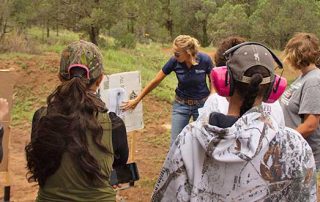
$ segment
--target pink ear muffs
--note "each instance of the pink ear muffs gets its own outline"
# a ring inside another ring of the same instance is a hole
[[[223,67],[217,67],[212,69],[210,76],[212,85],[220,96],[226,97],[230,96],[230,92],[231,84],[230,77],[228,74],[227,67],[225,66],[221,66]],[[267,98],[267,99],[263,101],[267,103],[272,103],[276,101],[282,94],[285,90],[287,85],[287,80],[283,77],[281,77],[277,75],[275,75],[275,79],[272,85],[272,89],[271,89]]]
[[[287,80],[283,77],[281,77],[277,75],[275,75],[275,79],[273,83],[273,85],[268,97],[264,102],[269,103],[273,103],[282,95],[286,88],[287,84]]]
[[[231,80],[230,79],[228,75],[227,68],[226,66],[221,66],[223,67],[217,67],[213,68],[210,75],[212,85],[220,96],[226,97],[230,96],[230,82],[227,80]]]
[[[78,67],[86,70],[86,78],[89,79],[90,79],[90,74],[89,73],[90,71],[87,66],[86,66],[82,64],[73,64],[69,66],[68,69],[68,73],[70,77],[70,70],[75,67]]]

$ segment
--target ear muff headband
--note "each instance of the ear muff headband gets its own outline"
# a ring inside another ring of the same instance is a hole
[[[211,81],[213,86],[216,91],[220,96],[227,97],[232,96],[233,86],[232,79],[230,79],[230,75],[229,74],[228,69],[225,65],[221,67],[217,67],[213,68],[210,74]],[[287,82],[285,78],[277,75],[275,75],[275,79],[270,84],[270,86],[266,93],[264,97],[264,102],[268,103],[272,103],[276,101],[282,94],[285,90],[287,85]]]
[[[283,69],[283,65],[279,58],[273,53],[274,52],[264,45],[260,43],[254,42],[245,42],[240,44],[239,44],[225,51],[223,55],[228,59],[234,51],[235,51],[241,47],[247,45],[256,45],[261,46],[268,50],[269,54],[270,53],[274,60],[277,64],[280,69]],[[264,101],[266,101],[268,100],[270,95],[277,91],[280,83],[282,79],[282,77],[280,77],[276,80],[274,76],[274,78],[270,84],[270,88],[268,89],[265,98],[264,96]],[[228,70],[230,79],[230,84],[233,84],[231,85],[230,86],[230,97],[233,93],[234,87],[233,83],[235,82],[232,79],[232,72],[227,65]],[[281,74],[282,76],[282,73]]]
[[[234,89],[234,82],[232,73],[231,69],[228,68],[230,67],[220,67],[222,68],[217,68],[213,69],[211,75],[213,83],[219,95],[224,96],[232,96]],[[285,90],[287,83],[286,79],[282,77],[282,72],[280,76],[279,76],[275,74],[273,80],[271,81],[269,80],[262,83],[269,83],[270,81],[270,86],[266,93],[264,97],[264,102],[271,103],[277,100]],[[234,51],[241,47],[245,45],[258,45],[263,47],[267,49],[270,53],[277,64],[278,64],[279,68],[283,69],[283,65],[279,58],[267,47],[262,44],[254,42],[245,42],[240,44],[239,44],[227,50],[223,55],[228,58]],[[217,76],[220,75],[222,76]]]
[[[269,48],[262,44],[255,42],[246,42],[239,44],[225,51],[223,54],[226,58],[230,57],[230,53],[231,54],[236,50],[243,46],[248,45],[258,45],[263,47],[267,49],[275,61],[278,65],[280,69],[283,69],[283,65],[279,58],[274,54],[272,50],[269,49]]]

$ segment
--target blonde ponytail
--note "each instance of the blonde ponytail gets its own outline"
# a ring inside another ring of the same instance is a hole
[[[192,66],[198,64],[196,57],[197,54],[199,50],[200,44],[198,40],[188,35],[180,35],[176,37],[173,42],[173,45],[180,48],[184,50],[190,55],[191,59]]]

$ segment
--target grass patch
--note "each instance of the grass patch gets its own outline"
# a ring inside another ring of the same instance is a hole
[[[58,36],[54,30],[51,31],[49,37],[46,36],[46,34],[45,30],[44,30],[39,27],[33,27],[27,30],[27,32],[29,37],[44,44],[46,44],[50,46],[54,44],[59,44],[66,45],[73,41],[79,40],[80,38],[80,33],[78,33],[66,30],[65,29],[59,30],[58,34]]]
[[[152,178],[143,178],[138,181],[137,182],[137,186],[143,188],[147,188],[154,187],[157,181],[158,177],[153,177],[155,178],[150,179]]]
[[[145,138],[147,142],[153,145],[153,147],[157,147],[164,148],[168,146],[169,144],[170,146],[170,130],[166,130],[166,132],[158,135],[156,136],[146,136]],[[162,160],[164,159],[160,159],[160,162],[164,161]]]
[[[142,88],[147,85],[147,83],[151,81],[162,67],[167,61],[170,57],[170,54],[164,53],[160,44],[152,43],[151,45],[147,45],[137,44],[136,49],[105,49],[101,52],[103,52],[105,68],[107,74],[111,74],[115,73],[131,71],[139,71],[141,75],[142,81]],[[174,94],[174,90],[177,84],[177,80],[175,77],[174,72],[165,78],[159,85],[156,89],[154,89],[151,93],[159,98],[159,99],[167,101],[172,101]]]
[[[44,44],[41,45],[41,50],[44,50],[46,52],[54,52],[60,54],[62,51],[66,46],[67,45],[57,44],[50,45]]]
[[[19,57],[24,58],[25,58],[29,59],[35,55],[27,53],[15,52],[8,52],[6,53],[1,53],[0,55],[0,59],[3,60],[15,59]],[[8,68],[10,68],[9,66]]]
[[[13,109],[12,124],[14,126],[18,126],[22,123],[26,121],[30,122],[32,120],[33,112],[33,108],[32,108],[34,101],[32,98],[30,98],[23,100],[19,99],[15,100]]]
[[[29,29],[28,28],[27,34],[28,32],[28,37],[32,40],[40,42],[40,50],[50,52],[54,52],[59,53],[64,49],[66,45],[74,41],[76,41],[80,39],[80,33],[72,32],[64,29],[59,31],[57,36],[56,31],[52,30],[50,33],[49,37],[46,36],[46,34],[45,30],[44,30],[39,27],[33,27]]]
[[[46,105],[46,100],[48,93],[49,89],[46,85],[41,86],[39,91],[34,91],[33,87],[22,85],[16,85],[14,89],[14,100],[12,112],[12,125],[18,127],[23,126],[23,124],[27,122],[31,123],[35,110],[42,106]]]

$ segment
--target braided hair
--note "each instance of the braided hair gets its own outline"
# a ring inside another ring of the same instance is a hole
[[[264,97],[266,94],[269,87],[270,83],[261,85],[260,84],[265,76],[266,77],[270,76],[270,73],[265,67],[261,66],[254,66],[247,70],[244,75],[252,78],[249,84],[237,81],[236,81],[235,85],[235,89],[238,93],[243,99],[243,101],[242,105],[240,109],[240,116],[241,116],[246,113],[249,109],[251,109],[257,97]]]

